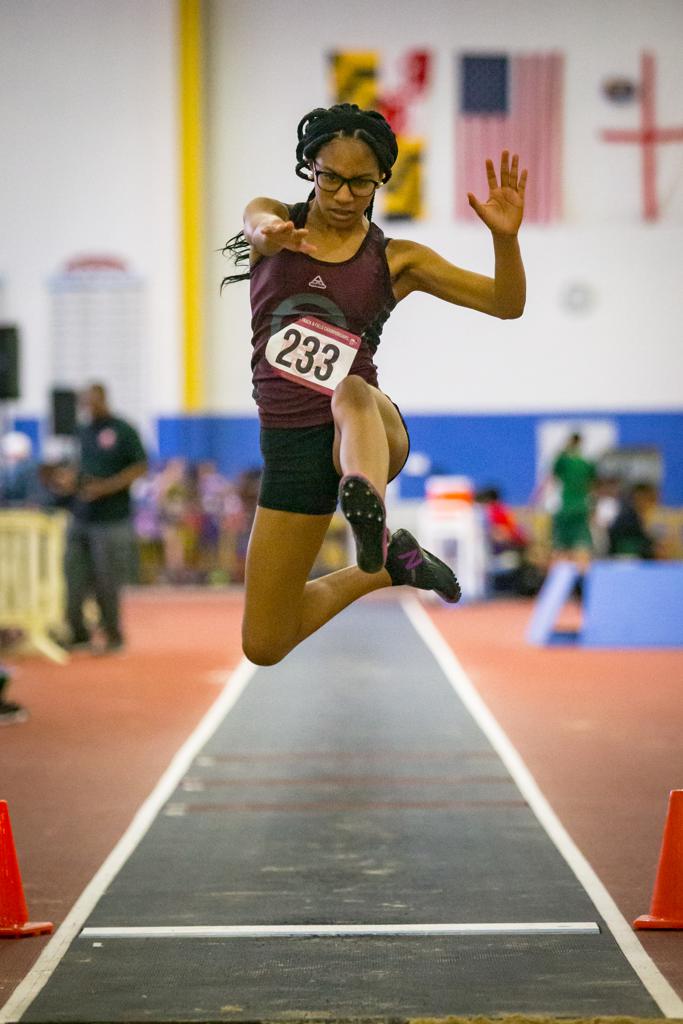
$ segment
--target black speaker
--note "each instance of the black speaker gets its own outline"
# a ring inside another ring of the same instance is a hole
[[[0,400],[13,400],[19,398],[19,335],[16,326],[2,325],[0,329]]]
[[[74,435],[77,431],[77,394],[75,390],[57,388],[52,390],[51,394],[52,416],[52,427],[54,435]]]

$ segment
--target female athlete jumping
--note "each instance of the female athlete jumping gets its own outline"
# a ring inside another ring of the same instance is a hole
[[[490,197],[482,203],[469,193],[469,203],[492,233],[496,271],[493,279],[459,268],[420,243],[386,238],[371,218],[375,191],[389,179],[398,151],[394,133],[381,114],[349,104],[312,110],[298,125],[297,174],[314,184],[308,201],[291,205],[269,198],[256,198],[245,207],[244,228],[224,249],[238,264],[249,259],[250,272],[225,278],[224,284],[250,277],[251,289],[254,396],[259,410],[264,473],[247,556],[243,644],[246,657],[260,665],[272,665],[353,601],[373,591],[396,584],[436,591],[445,601],[457,602],[461,592],[451,569],[424,549],[408,531],[387,532],[383,499],[387,483],[399,473],[408,456],[409,438],[399,409],[379,388],[374,360],[383,325],[395,306],[415,290],[504,319],[521,316],[525,301],[525,276],[516,235],[522,220],[526,172],[518,173],[518,157],[503,151],[498,179],[491,160],[486,162]],[[308,578],[338,502],[354,534],[358,563],[313,581]]]

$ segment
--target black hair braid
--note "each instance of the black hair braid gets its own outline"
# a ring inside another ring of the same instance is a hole
[[[241,230],[226,242],[225,246],[220,250],[223,255],[232,261],[237,268],[249,263],[250,255],[250,245],[244,234],[244,230]],[[221,294],[225,285],[235,283],[241,281],[250,279],[250,269],[240,273],[226,276],[221,280],[220,290]]]
[[[396,137],[390,126],[381,113],[373,110],[363,110],[355,104],[343,103],[327,108],[316,108],[303,117],[297,128],[298,143],[296,151],[297,161],[296,172],[299,177],[310,180],[302,171],[321,148],[333,139],[341,135],[360,138],[369,146],[376,156],[384,181],[389,181],[398,153]]]
[[[297,126],[296,175],[303,179],[311,182],[311,177],[303,172],[320,149],[335,138],[342,136],[359,138],[369,146],[378,162],[384,183],[391,178],[393,166],[398,156],[398,147],[395,135],[389,124],[380,112],[373,110],[363,110],[355,104],[343,103],[326,108],[315,108],[303,117]],[[243,266],[249,262],[250,246],[242,230],[229,239],[221,251],[225,257],[231,258],[236,267]],[[227,276],[221,282],[221,292],[225,285],[250,279],[250,270],[241,273]],[[374,194],[364,213],[371,221],[374,204]],[[308,196],[309,200],[316,195],[314,191]]]

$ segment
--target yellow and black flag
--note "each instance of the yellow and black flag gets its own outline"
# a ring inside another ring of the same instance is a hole
[[[335,103],[355,103],[362,109],[376,109],[378,102],[378,78],[379,56],[376,51],[336,51],[329,54],[329,60],[332,82],[332,93]]]
[[[423,214],[423,171],[424,143],[422,139],[409,138],[398,136],[399,156],[391,178],[383,190],[384,198],[383,212],[386,218],[391,220],[406,219],[419,219]]]
[[[384,115],[396,134],[399,147],[399,156],[390,180],[380,194],[382,213],[388,219],[418,219],[425,215],[425,183],[424,166],[426,155],[426,109],[431,85],[432,53],[422,50],[411,50],[400,54],[397,59],[388,60],[386,53],[381,55],[376,51],[336,51],[329,54],[333,103],[355,103],[363,109],[377,109]]]

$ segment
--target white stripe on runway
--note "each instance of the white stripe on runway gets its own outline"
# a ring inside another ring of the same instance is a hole
[[[337,925],[333,924],[309,925],[221,926],[143,926],[121,927],[88,927],[81,930],[81,937],[93,939],[177,938],[266,938],[376,936],[442,936],[447,935],[466,936],[473,935],[600,934],[600,928],[596,922],[533,922],[529,923],[493,923]]]
[[[217,699],[176,754],[152,792],[140,808],[126,831],[81,895],[30,971],[16,989],[0,1012],[0,1024],[11,1024],[19,1019],[46,984],[106,889],[139,844],[197,756],[234,706],[256,670],[256,666],[243,659],[226,678],[224,687]]]
[[[417,598],[411,597],[402,603],[407,616],[441,667],[447,679],[505,765],[522,795],[544,829],[574,873],[609,928],[617,943],[644,986],[666,1017],[683,1018],[683,1002],[645,950],[602,882],[563,826],[514,746],[476,690],[459,661]]]

